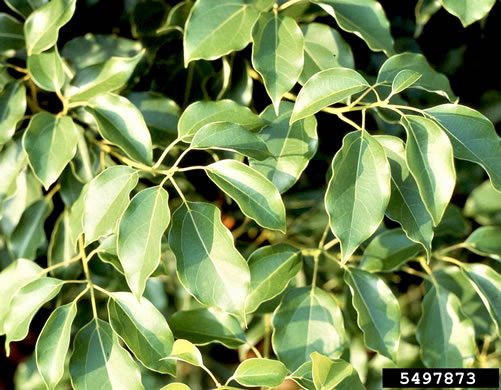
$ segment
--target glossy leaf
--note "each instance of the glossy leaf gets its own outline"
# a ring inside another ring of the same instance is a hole
[[[302,365],[290,375],[290,378],[302,388],[309,390],[316,390],[313,380],[312,371],[312,361],[310,360]]]
[[[260,131],[259,135],[265,143],[272,156],[264,160],[259,161],[250,157],[249,162],[251,167],[268,178],[277,188],[281,194],[286,191],[295,184],[308,164],[315,154],[318,146],[317,123],[315,117],[308,117],[302,120],[297,121],[290,125],[289,124],[293,108],[293,103],[283,101],[280,103],[279,112],[277,116],[272,106],[268,106],[261,114],[261,118],[270,124]]]
[[[0,182],[0,218],[2,214],[2,207],[4,202],[15,194],[17,190],[17,181],[19,173],[26,166],[26,155],[22,147],[21,137],[12,140],[5,144],[0,152],[0,172],[2,172],[2,179]]]
[[[136,185],[138,181],[138,174],[135,170],[125,166],[116,166],[107,169],[95,178],[90,184],[85,200],[83,224],[85,235],[85,243],[87,245],[101,237],[114,232],[120,217],[127,207],[129,203],[129,194]]]
[[[233,51],[241,50],[251,41],[251,30],[259,15],[259,11],[253,6],[242,0],[199,0],[194,5],[185,26],[183,42],[185,68],[191,61],[199,59],[214,60]]]
[[[34,5],[30,4],[28,0],[5,0],[4,2],[11,10],[24,17],[25,19],[33,10],[33,6]]]
[[[164,360],[159,360],[171,353],[174,340],[172,333],[163,315],[144,297],[138,298],[132,294],[127,292],[115,292],[111,296],[108,302],[108,311],[110,324],[114,331],[124,342],[133,353],[138,360],[146,367],[157,372],[175,375],[176,370],[174,363]]]
[[[466,27],[475,22],[487,16],[489,12],[494,5],[496,0],[440,0],[444,8],[450,13],[458,17],[461,21],[464,27]]]
[[[273,319],[273,327],[272,344],[274,352],[290,371],[294,371],[310,358],[310,354],[316,351],[332,358],[339,358],[344,350],[345,336],[343,317],[340,310],[333,298],[323,290],[316,288],[305,287],[293,289],[283,298],[282,302],[275,312]]]
[[[122,274],[124,274],[124,271],[117,254],[117,246],[116,244],[117,238],[115,234],[111,234],[111,235],[103,239],[97,249],[98,251],[97,253],[100,260],[113,266],[116,270]]]
[[[202,356],[198,348],[188,341],[183,339],[179,339],[174,342],[172,351],[170,356],[163,359],[171,359],[183,361],[192,365],[197,366],[203,366]]]
[[[119,223],[117,243],[117,253],[130,289],[139,300],[144,291],[148,277],[154,272],[160,261],[162,236],[170,222],[170,212],[168,204],[169,197],[167,192],[160,186],[156,186],[145,189],[134,196],[121,218]]]
[[[422,77],[421,73],[414,71],[410,69],[404,69],[397,74],[393,80],[392,85],[392,94],[397,94],[410,87],[418,81]]]
[[[244,386],[255,387],[273,387],[280,386],[285,381],[288,371],[282,362],[275,360],[260,358],[255,358],[251,359],[248,359],[242,362],[237,368],[232,377],[234,379],[240,384]]]
[[[360,244],[372,235],[382,221],[390,196],[390,167],[383,148],[374,138],[364,131],[354,131],[345,136],[342,147],[336,154],[332,162],[332,176],[329,182],[325,198],[325,205],[329,218],[329,222],[332,232],[340,239],[343,263],[347,261]]]
[[[38,369],[48,389],[54,389],[63,376],[65,359],[69,349],[72,323],[77,313],[77,306],[75,302],[71,302],[54,310],[47,320],[41,332],[37,341],[35,350]]]
[[[338,67],[321,71],[317,73],[306,82],[298,95],[290,121],[292,123],[300,119],[313,115],[322,109],[333,104],[341,101],[356,93],[364,90],[369,87],[367,81],[358,73],[351,69]]]
[[[47,252],[48,265],[51,266],[68,261],[77,255],[77,251],[75,247],[75,243],[71,235],[70,214],[69,210],[64,210],[60,215],[55,224],[52,233]],[[77,262],[58,267],[52,271],[55,276],[64,279],[73,279],[77,277],[81,271],[81,264]]]
[[[161,388],[160,390],[190,390],[190,388],[186,385],[182,383],[171,383]]]
[[[463,211],[465,216],[474,218],[478,223],[484,225],[501,224],[501,193],[493,188],[489,181],[485,181],[473,190],[466,201],[465,206]]]
[[[488,256],[497,260],[501,260],[501,227],[495,226],[485,226],[477,229],[470,235],[464,243],[464,246],[469,250],[480,255]]]
[[[36,85],[45,90],[54,92],[56,91],[60,91],[64,84],[65,80],[64,65],[58,51],[56,45],[50,49],[42,53],[29,56],[27,63],[29,73],[31,78]]]
[[[24,30],[28,55],[39,54],[54,45],[58,39],[59,29],[65,25],[72,17],[76,6],[76,0],[53,0],[31,13],[24,25]]]
[[[446,135],[437,124],[428,118],[413,115],[402,118],[402,124],[405,128],[407,133],[406,158],[407,164],[412,175],[416,181],[421,197],[436,226],[442,218],[452,195],[455,186],[456,176],[453,159],[453,153],[451,143]]]
[[[175,211],[172,217],[172,226],[169,233],[169,244],[176,257],[176,267],[178,276],[183,285],[197,300],[206,305],[218,307],[225,311],[237,314],[243,314],[245,302],[249,287],[250,277],[248,265],[235,247],[230,233],[221,221],[221,214],[218,208],[210,204],[194,202],[189,202],[184,204]],[[199,275],[204,275],[202,279]]]
[[[99,319],[94,319],[82,328],[77,334],[74,341],[74,348],[70,363],[70,370],[72,386],[76,390],[89,390],[102,388],[132,390],[142,389],[140,370],[128,352],[120,346],[119,340],[108,323]]]
[[[252,62],[255,69],[263,78],[265,87],[271,100],[278,115],[280,102],[284,94],[288,92],[296,83],[303,69],[304,59],[303,53],[304,47],[304,37],[299,27],[293,18],[275,13],[261,13],[260,17],[254,25],[252,33],[253,44],[252,57]]]
[[[56,116],[43,111],[33,116],[23,137],[23,146],[28,157],[28,161],[34,173],[44,186],[46,190],[56,181],[69,161],[73,158],[76,152],[77,142],[77,130],[72,120],[69,116]]]
[[[23,25],[15,18],[6,13],[0,13],[0,54],[3,54],[9,51],[13,51],[18,50],[23,48],[25,44]]]
[[[23,83],[15,81],[12,81],[5,86],[0,92],[0,145],[4,144],[11,139],[15,132],[17,123],[23,118],[26,110],[26,89]]]
[[[317,389],[322,389],[357,390],[365,389],[360,381],[358,374],[354,369],[352,365],[341,359],[335,360],[330,359],[317,352],[313,352],[311,355],[312,365],[312,375],[316,390]]]

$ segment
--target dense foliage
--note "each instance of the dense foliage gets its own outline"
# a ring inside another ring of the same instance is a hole
[[[95,0],[6,0],[0,23],[0,329],[8,359],[22,355],[22,340],[35,338],[35,352],[17,366],[14,382],[17,389],[231,389],[253,387],[291,389],[379,389],[382,367],[498,367],[501,361],[501,141],[492,122],[501,119],[495,91],[482,112],[460,103],[447,78],[423,55],[417,43],[435,17],[483,29],[495,0],[417,0],[411,34],[401,40],[402,18],[388,5],[372,0],[187,0],[183,1],[141,0],[113,1],[113,12]],[[450,51],[449,67],[460,68],[461,52]]]

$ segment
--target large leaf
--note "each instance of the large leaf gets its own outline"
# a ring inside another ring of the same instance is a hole
[[[401,139],[391,136],[376,136],[377,141],[382,145],[385,150],[391,169],[392,182],[390,199],[386,213],[389,218],[399,223],[410,239],[421,244],[427,252],[428,257],[431,253],[431,244],[433,237],[433,221],[422,200],[415,180],[411,174],[407,165],[405,153],[405,144]]]
[[[25,23],[24,28],[26,43],[26,47],[29,55],[38,54],[51,47],[55,44],[58,38],[59,29],[67,23],[73,15],[76,5],[76,0],[53,0],[31,13]]]
[[[2,208],[4,201],[13,196],[17,190],[17,182],[19,173],[26,166],[26,155],[22,147],[21,137],[15,137],[17,138],[6,143],[0,151],[0,172],[2,172],[2,179],[0,182],[0,218],[2,214]]]
[[[390,24],[379,2],[372,0],[313,0],[313,2],[319,5],[328,13],[335,18],[339,26],[344,30],[353,33],[363,39],[372,50],[377,51],[383,51],[388,55],[393,54],[393,41],[390,30]]]
[[[241,345],[246,343],[246,339],[242,329],[237,319],[231,315],[215,309],[202,309],[183,311],[178,311],[168,318],[169,324],[176,338],[186,339],[196,345],[205,345],[214,342],[218,342],[229,348],[237,348]]]
[[[460,19],[464,27],[466,27],[475,22],[485,17],[489,12],[494,5],[496,1],[494,0],[440,0],[442,5],[447,11],[456,16]]]
[[[243,0],[198,0],[193,7],[184,29],[184,62],[186,67],[191,61],[199,59],[214,60],[233,51],[237,51],[243,49],[251,39],[251,30],[259,15],[259,11],[252,5],[247,3]]]
[[[341,101],[348,97],[369,87],[367,81],[358,73],[351,69],[338,67],[318,72],[307,81],[299,92],[290,121],[292,123],[298,120],[315,114],[315,113],[328,106]]]
[[[151,136],[147,128],[144,120],[139,110],[129,101],[125,98],[114,94],[109,93],[93,97],[89,102],[91,104],[87,108],[96,121],[100,134],[106,139],[120,148],[131,157],[145,164],[151,164],[152,160],[152,145]]]
[[[422,199],[433,220],[435,227],[440,222],[454,190],[456,175],[454,166],[452,145],[444,132],[433,120],[423,117],[411,115],[403,117],[402,124],[405,128],[407,133],[406,154],[406,159],[409,169],[417,184]]]
[[[250,291],[247,299],[246,308],[246,312],[251,313],[255,311],[261,304],[274,298],[284,291],[291,280],[301,268],[302,262],[300,251],[294,247],[284,243],[259,248],[253,252],[248,260],[251,277]]]
[[[0,54],[3,54],[9,51],[13,51],[24,48],[25,43],[23,27],[23,24],[13,17],[6,13],[0,13]]]
[[[432,286],[426,294],[423,303],[423,312],[416,331],[416,338],[421,346],[424,364],[431,368],[454,368],[471,366],[475,358],[476,346],[474,329],[471,320],[462,313],[460,301],[454,294],[438,286]]]
[[[464,246],[471,251],[480,255],[488,256],[497,260],[501,260],[501,227],[497,226],[485,226],[477,229],[464,241]]]
[[[260,358],[256,358],[252,359],[248,359],[242,362],[237,368],[232,377],[234,379],[240,384],[244,386],[255,387],[273,387],[280,386],[285,381],[288,371],[282,362],[275,360]]]
[[[291,126],[289,123],[293,108],[293,104],[289,102],[281,101],[278,116],[271,105],[266,108],[261,114],[261,118],[269,124],[258,133],[273,156],[261,161],[251,158],[249,160],[250,166],[268,178],[277,188],[282,193],[286,191],[295,184],[308,164],[310,160],[316,152],[318,144],[317,127],[317,122],[314,116],[294,122]]]
[[[280,101],[284,94],[290,90],[296,83],[303,69],[304,57],[303,58],[304,40],[303,35],[299,27],[293,18],[275,13],[262,13],[253,28],[252,35],[253,40],[252,61],[255,70],[262,76],[265,87],[270,97],[275,108],[275,111],[278,115]]]
[[[77,142],[77,130],[72,120],[69,116],[56,116],[43,111],[33,116],[23,137],[23,146],[27,154],[29,163],[33,171],[47,190],[55,181],[56,181],[69,161],[73,158],[76,152]]]
[[[319,288],[304,287],[293,289],[283,298],[282,302],[275,312],[273,319],[273,329],[272,341],[273,349],[278,357],[287,367],[292,372],[310,359],[310,354],[316,351],[332,358],[339,358],[344,350],[345,336],[343,317],[340,310],[333,298],[327,293]]]
[[[166,360],[160,360],[171,353],[174,340],[172,333],[163,315],[145,297],[137,298],[133,294],[125,292],[115,292],[110,297],[108,304],[109,321],[111,326],[115,332],[124,342],[142,364],[146,367],[157,372],[175,375],[175,364]]]
[[[354,131],[344,137],[342,148],[336,154],[332,163],[332,174],[325,196],[325,206],[328,214],[331,230],[341,241],[342,261],[346,262],[361,243],[371,236],[376,230],[383,218],[390,196],[390,167],[383,148],[374,138],[365,131]]]
[[[138,175],[137,171],[125,166],[116,166],[107,169],[95,178],[90,184],[85,200],[83,223],[86,245],[96,240],[101,237],[114,232],[120,217],[127,207],[129,203],[129,194],[136,185],[138,181]]]
[[[184,142],[190,142],[195,134],[205,125],[209,123],[224,121],[236,123],[245,128],[252,130],[256,130],[264,126],[265,122],[248,108],[227,99],[215,102],[207,101],[199,101],[188,106],[179,119],[178,128],[178,135]]]
[[[253,219],[260,225],[266,228],[282,231],[284,234],[286,229],[285,210],[280,194],[275,186],[264,176],[250,167],[240,162],[227,159],[229,160],[221,160],[210,165],[206,169],[207,174],[213,182],[227,194],[236,201],[244,214]]]
[[[16,125],[24,116],[26,109],[26,89],[23,83],[16,81],[12,81],[5,86],[0,92],[0,145],[2,145],[11,139],[16,129]]]
[[[441,125],[450,139],[454,150],[454,157],[476,163],[483,167],[488,174],[492,184],[498,191],[501,191],[501,140],[496,131],[491,121],[479,112],[465,106],[449,104],[445,104],[428,109],[427,112],[434,116]]]
[[[65,81],[64,65],[58,51],[56,45],[50,49],[39,54],[34,54],[28,57],[27,65],[29,73],[34,83],[41,88],[53,92],[61,90]]]
[[[162,236],[170,222],[170,212],[168,203],[169,195],[160,185],[143,190],[134,196],[121,218],[119,224],[117,243],[117,253],[130,289],[139,300],[144,291],[148,277],[154,272],[160,261]]]
[[[76,302],[72,302],[57,308],[52,312],[42,330],[37,341],[35,350],[38,369],[48,389],[54,389],[64,375],[64,365],[70,342],[72,324],[77,312],[77,307]]]
[[[194,202],[188,202],[177,208],[172,217],[172,226],[169,233],[169,244],[176,257],[177,270],[178,276],[184,286],[197,300],[208,306],[215,306],[232,313],[243,314],[250,281],[250,275],[247,263],[236,249],[231,234],[221,221],[221,214],[218,208],[210,204]]]
[[[401,314],[398,302],[392,291],[379,276],[370,273],[360,269],[350,269],[345,274],[345,280],[350,287],[354,306],[358,315],[358,325],[363,330],[365,344],[370,348],[395,361],[400,338],[400,320]]]
[[[128,352],[121,347],[117,336],[108,323],[99,319],[94,319],[82,328],[77,334],[74,341],[74,348],[70,363],[70,370],[72,386],[76,390],[114,389],[133,390],[143,389],[140,372],[136,364]]]
[[[336,360],[332,360],[325,356],[316,352],[311,353],[312,365],[312,375],[316,390],[318,389],[361,390],[365,389],[361,382],[357,372],[355,370],[352,365],[341,359]]]

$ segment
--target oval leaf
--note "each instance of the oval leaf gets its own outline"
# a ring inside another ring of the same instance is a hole
[[[68,261],[77,255],[77,251],[75,247],[75,243],[71,234],[71,224],[70,212],[66,209],[61,213],[54,226],[49,244],[47,253],[48,265],[51,266]],[[74,279],[81,273],[81,263],[77,262],[78,263],[71,263],[66,265],[62,265],[52,271],[55,276],[64,279]]]
[[[461,21],[464,27],[466,27],[475,22],[485,17],[489,12],[494,5],[496,1],[494,0],[441,0],[441,3],[446,10],[450,13],[458,17]]]
[[[26,89],[23,83],[16,81],[12,81],[5,86],[0,92],[0,145],[4,144],[11,139],[15,132],[17,123],[22,119],[26,111]]]
[[[488,256],[497,260],[501,260],[501,242],[499,238],[501,237],[501,227],[497,226],[485,226],[477,229],[470,235],[464,243],[464,246],[471,251],[480,255]]]
[[[64,65],[57,49],[57,45],[50,49],[39,54],[34,54],[28,57],[27,65],[29,73],[34,83],[41,88],[45,90],[54,92],[56,91],[60,91],[64,84],[65,80]]]
[[[10,51],[15,51],[21,49],[25,46],[25,41],[23,28],[23,24],[17,20],[17,19],[6,13],[0,13],[0,54],[6,53]]]
[[[240,384],[244,386],[255,387],[276,387],[281,385],[285,381],[288,371],[282,362],[275,360],[260,358],[252,358],[244,361],[238,366],[232,377]]]
[[[422,77],[421,73],[414,71],[410,69],[404,69],[397,74],[393,80],[392,85],[392,94],[397,94],[410,87],[418,81]]]
[[[16,194],[17,190],[17,182],[19,174],[26,164],[26,155],[22,146],[22,137],[17,137],[5,144],[0,152],[0,172],[2,172],[2,179],[0,182],[0,218],[2,214],[2,207],[4,202]]]
[[[312,366],[312,375],[316,390],[317,389],[337,389],[342,390],[347,389],[354,390],[365,389],[361,383],[358,374],[351,365],[345,361],[340,359],[336,360],[332,360],[321,354],[315,352],[311,354]]]
[[[163,359],[171,359],[183,361],[192,365],[201,367],[203,364],[202,356],[198,348],[188,341],[183,339],[179,339],[174,342],[172,351],[170,356]]]

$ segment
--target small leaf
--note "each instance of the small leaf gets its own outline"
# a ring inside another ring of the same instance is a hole
[[[117,238],[115,234],[112,234],[102,240],[98,248],[98,252],[97,253],[100,260],[113,266],[116,270],[122,274],[124,274],[124,271],[117,254],[117,247],[116,242]]]
[[[16,81],[11,81],[0,92],[0,145],[4,144],[11,139],[15,132],[17,123],[22,119],[26,111],[26,89],[23,83]]]
[[[444,8],[450,13],[458,17],[463,25],[464,28],[475,22],[482,19],[487,16],[489,12],[494,5],[496,1],[494,0],[440,0]]]
[[[501,224],[501,193],[493,188],[493,187],[489,181],[485,181],[474,189],[466,200],[465,206],[463,211],[465,216],[473,218],[480,224],[484,225]]]
[[[123,166],[115,166],[105,170],[95,178],[91,182],[85,198],[85,202],[83,218],[83,224],[85,235],[85,243],[87,245],[101,237],[114,232],[120,217],[127,207],[129,203],[129,194],[136,185],[138,181],[138,173],[133,169]]]
[[[477,229],[470,235],[464,243],[464,246],[469,250],[477,254],[490,257],[497,260],[501,260],[501,242],[499,238],[501,237],[501,227],[495,226],[485,226]]]
[[[171,359],[183,361],[192,365],[200,367],[203,366],[202,356],[198,348],[188,341],[183,339],[179,339],[174,342],[172,351],[169,357],[163,359]]]
[[[3,202],[15,195],[17,188],[17,182],[18,176],[26,164],[26,155],[22,147],[21,137],[17,137],[7,143],[6,143],[0,151],[0,172],[2,172],[2,179],[0,182],[0,216],[1,218]]]
[[[398,73],[393,80],[392,85],[392,94],[397,94],[410,87],[418,81],[422,77],[421,73],[414,71],[410,69],[404,69]]]
[[[365,79],[358,73],[351,69],[338,67],[318,72],[307,81],[299,92],[290,121],[291,124],[300,119],[313,115],[322,109],[335,103],[339,102],[352,95],[366,89],[370,86]]]
[[[190,388],[186,385],[182,383],[171,383],[161,388],[160,390],[190,390]]]
[[[372,235],[382,221],[390,196],[390,167],[383,148],[374,138],[364,131],[354,131],[344,137],[343,146],[336,154],[332,162],[332,176],[329,182],[325,197],[325,205],[329,218],[329,222],[332,232],[340,239],[343,263],[347,261],[360,244]]]
[[[250,167],[240,162],[228,159],[219,161],[211,164],[206,168],[206,172],[209,177],[220,189],[237,202],[243,213],[263,227],[274,230],[278,230],[285,233],[286,229],[285,210],[280,194],[274,185],[265,177]]]
[[[346,390],[350,389],[357,390],[365,389],[361,382],[357,372],[353,369],[352,365],[343,360],[332,360],[316,351],[311,354],[312,366],[312,374],[314,383],[316,389],[333,389]]]
[[[78,332],[74,341],[74,348],[70,363],[71,384],[75,390],[115,389],[132,390],[142,389],[140,370],[128,352],[121,347],[117,336],[108,323],[99,319],[93,319]]]
[[[243,361],[237,368],[232,377],[240,384],[244,386],[255,387],[273,387],[280,386],[285,381],[288,371],[282,362],[275,360],[260,358],[252,358]]]
[[[23,28],[23,24],[13,17],[6,13],[0,13],[0,54],[6,53],[10,51],[15,51],[21,49],[25,46],[25,41]]]
[[[53,46],[52,48],[39,54],[34,54],[28,57],[27,66],[31,78],[36,85],[45,90],[54,92],[61,90],[65,81],[64,65],[57,49],[57,46]]]
[[[290,378],[302,388],[309,390],[316,390],[313,380],[312,371],[312,361],[310,360],[302,365],[290,375]],[[309,355],[311,356],[313,353]]]
[[[70,212],[66,209],[61,213],[54,226],[49,244],[48,251],[47,249],[48,266],[51,266],[68,261],[77,255],[74,242],[71,235],[70,216]],[[58,267],[52,271],[55,276],[64,279],[74,279],[81,273],[81,264],[77,262]]]
[[[42,183],[46,190],[57,180],[68,163],[74,156],[76,152],[77,142],[77,130],[72,120],[69,116],[56,116],[43,111],[33,116],[23,137],[23,146],[27,154],[29,163],[33,171]]]
[[[64,365],[70,342],[72,324],[77,312],[77,306],[75,302],[71,302],[54,310],[47,320],[38,338],[35,349],[37,365],[38,369],[48,389],[55,389],[63,376],[64,372]]]

